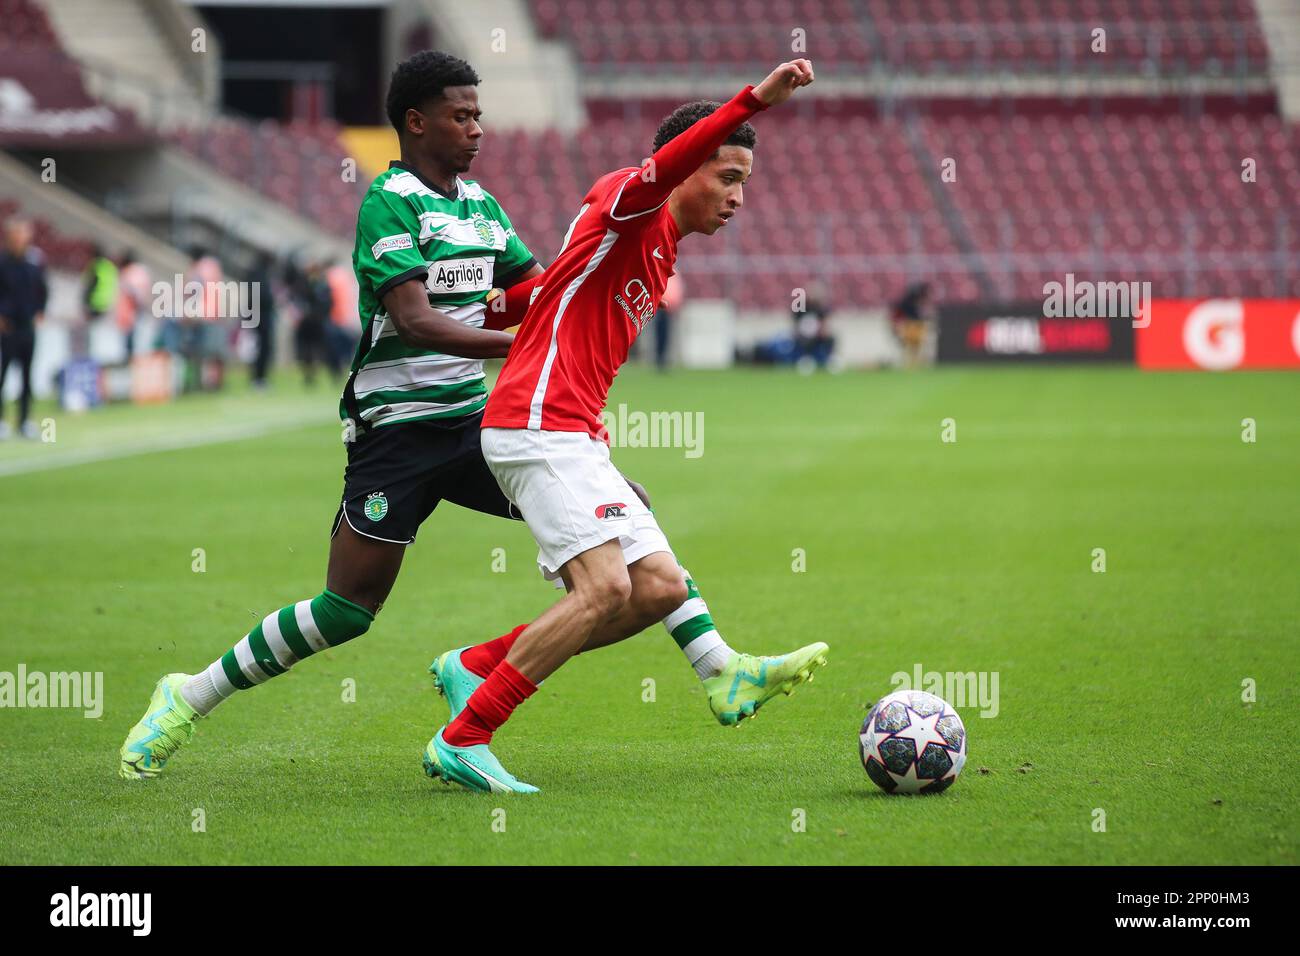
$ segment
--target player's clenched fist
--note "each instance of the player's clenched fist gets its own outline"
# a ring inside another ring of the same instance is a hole
[[[780,64],[753,91],[757,98],[769,106],[779,105],[789,99],[796,89],[811,84],[814,79],[813,67],[809,60],[802,58]]]

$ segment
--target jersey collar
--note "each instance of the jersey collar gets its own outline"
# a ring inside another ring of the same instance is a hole
[[[389,168],[399,168],[413,175],[425,186],[444,198],[449,199],[464,199],[464,186],[459,176],[455,176],[455,195],[453,196],[425,178],[412,166],[399,160],[390,161]]]

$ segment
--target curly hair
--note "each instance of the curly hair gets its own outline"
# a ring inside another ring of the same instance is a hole
[[[653,150],[657,151],[674,138],[682,133],[697,122],[715,112],[722,104],[714,101],[700,100],[681,105],[662,121],[656,133],[653,144]],[[725,141],[723,145],[735,145],[753,150],[756,143],[756,130],[747,122],[737,127]]]
[[[398,64],[391,77],[386,100],[386,112],[391,124],[400,135],[403,131],[406,111],[441,96],[447,87],[479,84],[480,78],[467,62],[445,52],[427,50],[415,54]]]

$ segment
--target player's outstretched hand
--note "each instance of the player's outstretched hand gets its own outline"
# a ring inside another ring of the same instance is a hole
[[[811,84],[814,79],[813,67],[809,60],[802,58],[780,64],[753,90],[755,97],[769,106],[779,105],[789,99],[796,89]]]

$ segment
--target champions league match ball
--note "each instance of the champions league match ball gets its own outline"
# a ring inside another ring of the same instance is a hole
[[[860,731],[860,756],[868,776],[884,791],[893,794],[936,793],[948,789],[961,772],[967,756],[966,730],[958,714],[945,700],[929,693],[913,690],[899,690],[883,697],[873,706]]]

